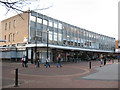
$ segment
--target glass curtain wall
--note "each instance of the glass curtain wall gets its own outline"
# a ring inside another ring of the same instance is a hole
[[[98,34],[81,28],[68,24],[58,20],[56,20],[50,17],[48,17],[44,15],[38,13],[38,15],[36,12],[32,12],[30,16],[30,29],[29,40],[31,43],[35,43],[35,40],[37,40],[37,43],[45,43],[46,45],[47,41],[47,29],[50,31],[48,32],[49,38],[49,44],[64,46],[75,47],[82,48],[86,48],[87,50],[87,48],[103,50],[112,50],[112,52],[115,48],[115,39],[113,38]]]
[[[66,46],[67,44],[67,28],[65,22],[63,25],[63,45]]]
[[[74,27],[73,26],[69,27],[71,28],[71,45],[73,48],[74,44]]]

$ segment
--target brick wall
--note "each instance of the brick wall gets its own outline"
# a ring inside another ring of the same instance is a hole
[[[116,40],[116,49],[118,49],[118,40]]]
[[[2,21],[1,23],[2,27],[1,29],[2,31],[2,39],[6,39],[4,38],[6,37],[7,42],[3,42],[2,45],[7,45],[19,43],[23,43],[24,37],[28,36],[29,24],[28,26],[29,22],[28,19],[29,21],[29,14],[27,13],[22,13],[19,15],[17,15]],[[6,26],[6,30],[5,28]]]

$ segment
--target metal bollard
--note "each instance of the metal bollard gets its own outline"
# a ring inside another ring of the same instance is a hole
[[[18,87],[18,68],[16,68],[15,71],[15,86],[13,87]]]
[[[91,70],[91,60],[89,63],[89,67]]]

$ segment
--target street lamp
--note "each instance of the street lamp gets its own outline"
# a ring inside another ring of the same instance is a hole
[[[47,48],[46,46],[47,50],[47,54],[46,63],[49,56],[48,55],[48,51],[49,39],[49,31],[48,27],[46,31],[43,31],[43,33],[47,33]]]
[[[35,66],[37,63],[37,24],[38,12],[35,20]]]
[[[37,36],[35,36],[35,66],[37,63]]]
[[[48,59],[48,50],[49,38],[49,29],[47,29],[47,61]]]

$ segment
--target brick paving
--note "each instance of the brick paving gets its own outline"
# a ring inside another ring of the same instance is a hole
[[[43,65],[45,64],[40,64],[40,68],[35,68],[37,67],[33,64],[29,64],[28,68],[26,68],[22,67],[21,63],[17,63],[7,62],[2,63],[2,81],[3,83],[2,87],[5,88],[118,88],[118,83],[117,81],[97,80],[93,80],[77,79],[79,78],[92,73],[96,73],[98,72],[93,69],[101,66],[99,61],[92,61],[92,69],[89,69],[89,62],[87,62],[83,61],[85,62],[71,63],[62,63],[63,68],[58,68],[57,69],[56,64],[51,64],[51,68],[47,68]],[[18,68],[19,72],[19,87],[14,87],[15,69]],[[110,63],[108,60],[107,64],[112,64],[111,60]],[[117,63],[117,61],[113,62],[116,63]]]

